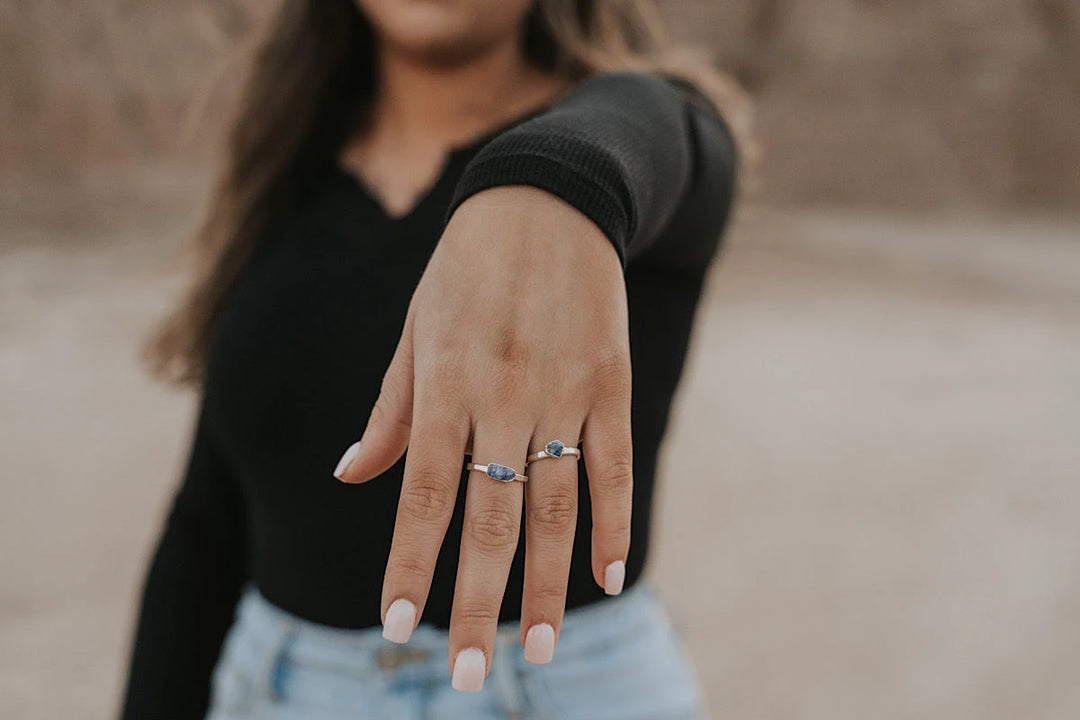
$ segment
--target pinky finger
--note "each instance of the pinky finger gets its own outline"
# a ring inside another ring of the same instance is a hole
[[[622,590],[625,578],[625,563],[630,545],[633,487],[632,441],[629,408],[613,408],[597,406],[587,420],[583,432],[583,453],[587,471],[592,509],[592,563],[594,579],[610,595],[618,595]]]

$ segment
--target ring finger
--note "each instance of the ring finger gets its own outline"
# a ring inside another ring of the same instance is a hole
[[[538,433],[534,438],[529,455],[546,448],[551,438],[564,438],[566,452],[559,456],[532,461],[528,466],[529,482],[526,487],[525,520],[526,544],[524,583],[521,619],[521,641],[524,646],[526,660],[533,663],[545,663],[551,660],[563,617],[578,511],[578,458],[569,451],[575,448],[582,423],[560,425],[560,435]],[[552,446],[552,452],[561,452],[557,446]]]

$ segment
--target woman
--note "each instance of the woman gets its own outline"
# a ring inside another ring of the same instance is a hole
[[[160,370],[201,385],[201,403],[190,458],[146,581],[124,707],[124,718],[234,718],[680,718],[700,715],[700,696],[673,631],[652,591],[641,582],[656,458],[707,267],[717,248],[733,194],[735,151],[727,126],[702,92],[645,52],[648,26],[629,4],[600,0],[285,0],[258,54],[231,138],[230,159],[201,237],[198,282],[153,346]]]

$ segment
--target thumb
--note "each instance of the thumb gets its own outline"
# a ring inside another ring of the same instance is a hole
[[[334,476],[346,483],[362,483],[384,472],[396,463],[408,447],[411,431],[414,374],[411,312],[409,313],[400,341],[382,382],[379,396],[372,410],[365,430],[360,440],[349,447],[339,462],[334,472]]]

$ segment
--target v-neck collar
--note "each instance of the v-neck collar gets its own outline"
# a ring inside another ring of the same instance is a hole
[[[545,112],[555,104],[557,99],[541,105],[527,112],[499,124],[464,143],[452,146],[446,151],[435,178],[424,190],[417,194],[416,198],[408,210],[400,214],[390,213],[383,204],[379,196],[362,177],[347,168],[337,159],[332,163],[334,171],[350,183],[386,222],[396,225],[401,224],[422,213],[433,198],[439,195],[450,178],[457,177],[464,163],[482,147],[497,136],[510,129]]]
[[[425,189],[418,193],[410,207],[403,213],[398,214],[389,212],[379,196],[362,177],[343,166],[340,162],[333,163],[334,171],[342,177],[352,188],[356,190],[383,220],[391,224],[401,224],[422,213],[434,196],[438,195],[449,178],[456,175],[455,171],[464,158],[466,147],[452,148],[445,153],[441,165],[434,179]]]

